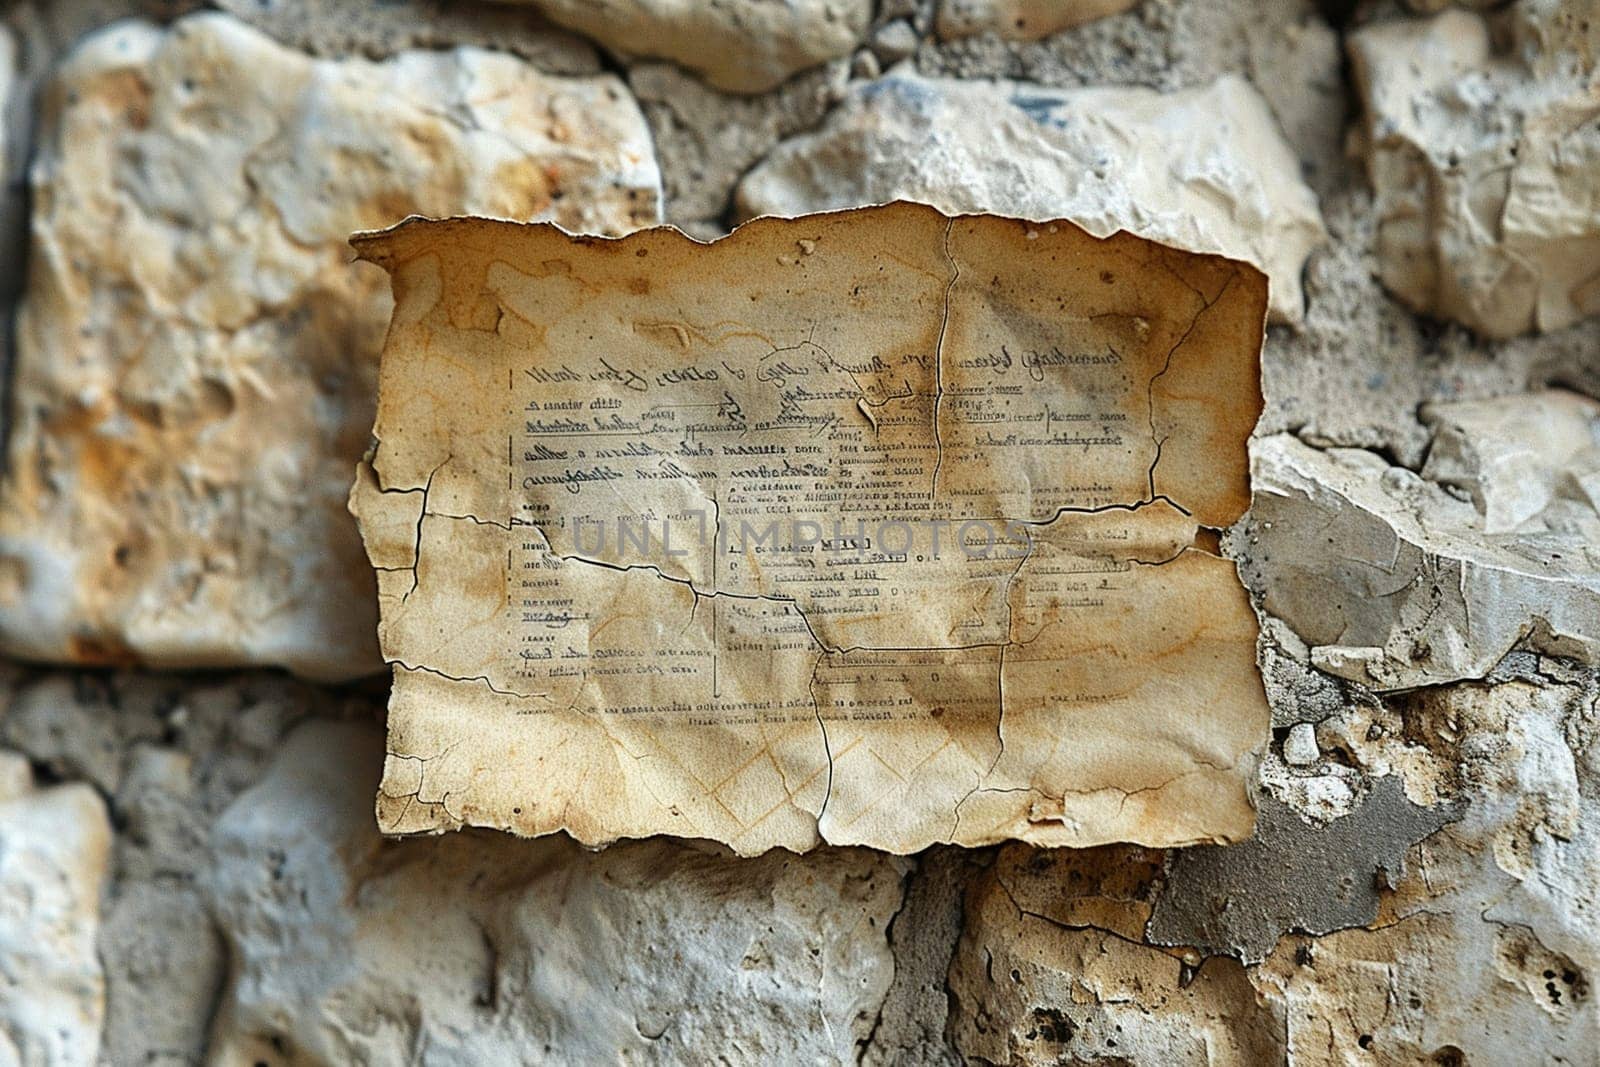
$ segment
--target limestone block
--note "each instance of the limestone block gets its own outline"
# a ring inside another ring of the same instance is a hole
[[[936,23],[937,31],[941,39],[950,40],[991,32],[1003,38],[1017,40],[1036,40],[1087,22],[1126,11],[1139,0],[941,0]]]
[[[1291,943],[1266,965],[1262,984],[1282,984],[1275,998],[1287,1006],[1289,1062],[1328,1064],[1363,1062],[1390,1063],[1486,1063],[1583,1062],[1599,1033],[1585,1021],[1591,1005],[1565,1006],[1547,999],[1557,1017],[1551,1020],[1540,1003],[1546,982],[1559,991],[1579,975],[1567,961],[1543,948],[1523,927],[1487,923],[1470,916],[1420,913],[1403,922],[1378,928],[1341,931],[1316,940]],[[1534,1048],[1565,1052],[1565,1057],[1534,1055]],[[1296,965],[1296,952],[1310,956],[1311,966]]]
[[[345,679],[378,669],[373,582],[344,500],[371,427],[376,359],[391,307],[383,272],[349,262],[348,234],[415,214],[551,218],[576,231],[620,232],[658,219],[660,182],[642,115],[616,77],[551,78],[510,56],[473,49],[405,53],[385,62],[312,60],[221,14],[190,16],[166,30],[140,22],[118,23],[88,38],[65,62],[43,100],[27,293],[19,315],[13,427],[0,505],[0,647],[22,657],[90,663],[137,661],[164,668],[271,663],[317,679]]]
[[[1593,985],[1600,960],[1600,831],[1594,823],[1597,746],[1580,710],[1594,698],[1563,685],[1513,683],[1494,686],[1454,686],[1422,692],[1404,712],[1405,730],[1352,730],[1357,759],[1383,758],[1401,768],[1409,788],[1423,794],[1441,786],[1455,792],[1464,809],[1460,819],[1418,845],[1370,929],[1348,929],[1315,939],[1287,937],[1256,975],[1257,990],[1286,1017],[1290,1061],[1313,1063],[1577,1063],[1592,1060],[1600,1035]]]
[[[1548,390],[1521,401],[1515,399],[1429,404],[1422,409],[1422,420],[1433,429],[1432,442],[1420,475],[1470,499],[1480,517],[1484,534],[1499,535],[1528,531],[1577,532],[1593,521],[1600,504],[1600,405],[1575,393]]]
[[[1035,219],[1069,218],[1098,235],[1124,230],[1189,249],[1222,253],[1256,263],[1270,276],[1272,317],[1295,322],[1303,316],[1300,274],[1309,251],[1326,238],[1317,202],[1261,96],[1241,77],[1227,76],[1204,88],[1164,94],[1141,88],[1052,89],[1017,83],[975,83],[900,74],[857,86],[818,131],[783,142],[745,177],[736,193],[740,215],[789,215],[904,199],[929,203],[948,213],[988,211]]]
[[[1140,932],[1161,867],[1161,854],[1116,847],[1081,851],[1005,849],[992,872],[975,883],[967,898],[966,925],[948,976],[952,1000],[951,1038],[967,1062],[1003,1064],[1174,1064],[1251,1065],[1283,1062],[1280,1015],[1258,1001],[1245,969],[1237,959],[1214,958],[1193,969],[1178,953],[1139,943]]]
[[[669,60],[694,72],[715,88],[741,93],[763,93],[799,72],[851,53],[862,43],[872,18],[873,0],[618,0],[502,0],[513,3],[532,3],[553,22],[585,35],[624,58],[641,57]]]
[[[1600,404],[1573,394],[1551,391],[1493,401],[1430,405],[1424,413],[1434,432],[1432,450],[1419,475],[1370,453],[1342,448],[1319,451],[1286,434],[1264,438],[1254,448],[1256,546],[1245,564],[1246,578],[1263,592],[1265,610],[1287,622],[1310,647],[1311,662],[1322,670],[1383,690],[1483,678],[1514,648],[1600,663]]]
[[[96,947],[101,893],[106,877],[112,830],[102,800],[90,786],[79,784],[36,788],[26,758],[0,751],[0,1063],[40,1067],[89,1067],[97,1062],[104,1011],[104,979]]]
[[[1437,1064],[1589,1062],[1600,1035],[1592,985],[1600,958],[1600,833],[1592,818],[1599,765],[1592,679],[1441,686],[1350,713],[1340,747],[1368,775],[1386,769],[1346,841],[1330,843],[1327,828],[1263,812],[1270,862],[1228,856],[1232,849],[1192,849],[1174,856],[1123,847],[1076,851],[1007,847],[968,893],[965,928],[949,973],[952,1041],[970,1061],[998,1063]],[[1162,927],[1194,937],[1162,950]],[[1260,928],[1254,916],[1265,900],[1276,918]]]
[[[1506,51],[1493,48],[1490,23],[1479,15],[1452,9],[1433,18],[1381,22],[1353,34],[1349,48],[1366,112],[1364,151],[1375,198],[1378,268],[1384,285],[1415,311],[1456,320],[1491,338],[1558,329],[1600,310],[1600,77],[1595,66],[1597,22],[1581,0],[1527,3],[1514,12]]]
[[[214,1063],[399,1063],[421,1048],[437,1063],[521,1063],[539,1050],[561,1062],[853,1062],[894,976],[886,929],[901,900],[902,861],[864,850],[828,850],[803,856],[777,852],[750,861],[707,847],[651,839],[587,853],[563,837],[531,841],[473,832],[399,842],[383,842],[372,824],[372,801],[383,756],[382,733],[365,725],[314,721],[292,733],[265,777],[224,812],[214,832],[215,867],[207,882],[213,906],[230,944],[233,971],[212,1038]]]

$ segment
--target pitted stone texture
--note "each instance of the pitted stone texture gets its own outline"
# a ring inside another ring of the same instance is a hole
[[[1410,802],[1397,779],[1379,779],[1359,806],[1320,825],[1267,793],[1260,797],[1257,832],[1252,839],[1227,848],[1204,846],[1177,851],[1171,861],[1168,882],[1155,904],[1146,932],[1152,944],[1192,946],[1209,955],[1232,955],[1252,964],[1269,956],[1283,934],[1295,930],[1319,934],[1370,923],[1379,915],[1379,887],[1397,882],[1407,850],[1458,814],[1444,805],[1428,809]]]
[[[967,898],[966,925],[949,977],[953,1009],[951,1036],[967,1062],[1006,1064],[1181,1064],[1250,1065],[1282,1062],[1282,1017],[1259,1001],[1240,962],[1217,957],[1192,968],[1179,954],[1137,942],[1153,881],[1160,873],[1160,854],[1125,848],[1047,851],[1013,847],[1005,849],[991,874],[975,883]]]
[[[387,843],[375,833],[371,807],[384,750],[376,728],[318,722],[294,732],[265,778],[223,815],[214,834],[216,866],[209,880],[212,904],[228,937],[234,969],[210,1046],[218,1062],[403,1062],[418,1048],[439,1063],[515,1063],[541,1054],[565,1062],[852,1062],[871,1029],[894,972],[885,930],[903,895],[900,862],[865,850],[829,850],[802,857],[780,853],[743,861],[718,850],[662,841],[623,844],[592,854],[559,837],[534,841],[473,832]]]
[[[1256,263],[1270,275],[1272,316],[1286,322],[1302,317],[1301,269],[1310,250],[1326,238],[1314,195],[1300,178],[1298,163],[1259,95],[1242,78],[1227,76],[1205,88],[1166,94],[1127,88],[1054,90],[1014,83],[987,84],[928,79],[906,74],[859,85],[818,131],[783,143],[745,177],[737,194],[740,215],[786,215],[904,199],[928,203],[948,213],[987,211],[1034,219],[1068,218],[1100,236],[1122,229],[1188,249],[1221,253]]]
[[[1325,750],[1337,751],[1367,775],[1384,774],[1363,808],[1366,826],[1340,830],[1352,838],[1331,848],[1327,830],[1263,812],[1261,847],[1278,854],[1268,863],[1220,850],[1185,850],[1168,859],[1126,848],[1070,853],[1008,847],[968,896],[967,925],[950,975],[953,1041],[968,1058],[997,1063],[1588,1063],[1600,1037],[1593,986],[1600,957],[1600,832],[1593,827],[1600,756],[1600,675],[1576,670],[1490,686],[1468,684],[1424,689],[1387,702],[1357,705],[1321,724]],[[1160,927],[1189,946],[1162,951],[1139,941],[1148,916],[1150,939],[1164,939]],[[1252,955],[1278,944],[1257,967],[1203,952]],[[1264,896],[1280,918],[1262,929],[1254,922]],[[1284,921],[1324,935],[1276,937]],[[1365,870],[1336,862],[1359,854],[1370,858]],[[1363,907],[1348,908],[1352,893],[1367,898]]]
[[[1291,1058],[1309,1063],[1585,1063],[1600,1044],[1600,1022],[1593,985],[1600,960],[1600,835],[1594,820],[1600,753],[1596,689],[1547,681],[1543,684],[1463,685],[1420,691],[1374,720],[1350,722],[1348,748],[1365,767],[1393,766],[1418,800],[1448,794],[1463,808],[1461,818],[1418,845],[1407,859],[1405,878],[1385,896],[1373,928],[1285,939],[1256,975],[1256,986],[1285,1013]]]
[[[1265,611],[1287,622],[1310,647],[1310,662],[1320,669],[1382,691],[1485,677],[1514,648],[1600,663],[1600,404],[1567,392],[1552,391],[1502,400],[1432,405],[1423,413],[1434,429],[1434,446],[1420,476],[1365,451],[1312,448],[1285,434],[1259,439],[1254,446],[1253,536],[1242,563],[1248,583],[1263,593]]]
[[[349,263],[349,232],[389,224],[411,213],[551,218],[576,231],[620,232],[657,219],[660,183],[642,116],[617,78],[547,78],[513,57],[474,50],[406,53],[385,63],[314,61],[221,14],[188,17],[169,30],[123,22],[88,38],[66,62],[45,99],[34,185],[33,243],[15,373],[15,423],[0,504],[0,645],[21,657],[78,662],[141,662],[164,667],[272,663],[318,679],[345,679],[377,669],[373,582],[345,503],[354,466],[370,436],[376,361],[391,304],[381,271]]]
[[[1366,109],[1365,152],[1378,215],[1377,251],[1382,282],[1401,300],[1421,313],[1457,320],[1491,338],[1558,329],[1600,310],[1600,69],[1595,64],[1600,21],[1586,0],[1538,0],[1511,13],[1502,32],[1511,42],[1504,53],[1492,48],[1490,22],[1475,14],[1452,9],[1431,19],[1381,22],[1353,35],[1349,49]]]
[[[10,0],[0,4],[0,38],[9,33],[14,39],[14,67],[9,104],[0,92],[0,140],[5,140],[4,166],[0,166],[0,366],[11,353],[13,338],[10,326],[5,324],[24,282],[28,220],[27,167],[38,117],[36,103],[42,87],[60,60],[86,35],[110,23],[127,18],[171,19],[201,6],[205,0]],[[0,429],[11,413],[0,408]]]
[[[533,4],[552,21],[585,35],[624,58],[655,58],[671,61],[697,74],[713,87],[737,93],[761,93],[774,88],[793,75],[833,59],[848,56],[864,39],[873,15],[873,0],[567,0],[500,0],[504,2]]]
[[[1262,617],[1262,629],[1257,658],[1272,711],[1272,726],[1286,728],[1302,722],[1317,722],[1341,710],[1350,698],[1346,684],[1310,667],[1310,649],[1292,629],[1280,620],[1267,615]],[[1231,529],[1224,539],[1224,554],[1236,559],[1239,539],[1248,536],[1249,526],[1241,524]]]
[[[111,829],[103,802],[89,786],[78,784],[36,788],[26,758],[0,751],[0,1063],[36,1067],[89,1067],[97,1062],[105,1004],[104,979],[96,948],[101,890],[106,876]]]
[[[940,0],[936,26],[939,37],[948,41],[988,32],[1007,39],[1035,40],[1087,22],[1125,11],[1134,6],[1139,0]]]
[[[1289,1062],[1315,1064],[1374,1063],[1437,1064],[1588,1063],[1598,1036],[1590,1020],[1593,1008],[1586,982],[1564,957],[1548,951],[1521,926],[1487,923],[1471,915],[1422,913],[1378,928],[1341,931],[1319,939],[1293,938],[1262,968],[1259,986],[1278,989],[1270,995],[1288,1018]],[[1584,1000],[1570,1008],[1580,989]]]

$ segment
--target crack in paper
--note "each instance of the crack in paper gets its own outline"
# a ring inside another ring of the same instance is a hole
[[[785,221],[760,220],[709,246],[662,229],[609,241],[487,220],[414,221],[354,243],[393,276],[397,305],[383,364],[374,450],[351,495],[380,585],[382,648],[397,668],[390,712],[391,752],[428,756],[445,807],[379,794],[379,823],[392,834],[481,825],[534,834],[565,830],[589,844],[660,832],[714,838],[745,852],[851,842],[909,853],[936,841],[1175,845],[1245,837],[1254,819],[1245,782],[1268,717],[1254,658],[1255,622],[1232,565],[1207,549],[1248,503],[1246,441],[1261,406],[1258,363],[1267,293],[1254,267],[1121,236],[899,204]],[[638,559],[638,525],[696,526],[700,543]]]

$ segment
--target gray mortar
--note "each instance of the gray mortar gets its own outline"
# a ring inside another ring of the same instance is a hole
[[[1377,915],[1380,886],[1393,885],[1402,871],[1408,849],[1458,816],[1455,807],[1423,808],[1407,799],[1398,778],[1382,778],[1373,783],[1363,802],[1348,815],[1318,827],[1263,791],[1258,796],[1258,823],[1254,838],[1232,846],[1202,846],[1173,852],[1167,885],[1157,899],[1145,933],[1152,944],[1193,947],[1208,955],[1235,955],[1247,962],[1263,961],[1283,934],[1293,931],[1318,934],[1369,924]]]
[[[353,3],[348,0],[216,0],[214,5],[257,27],[280,42],[315,55],[384,57],[408,48],[441,48],[465,45],[512,52],[549,74],[584,74],[597,72],[601,65],[595,49],[581,37],[553,25],[529,5],[487,3],[470,0],[385,0],[375,3]]]
[[[868,1067],[904,1067],[960,1063],[945,1037],[950,1005],[945,980],[962,929],[963,899],[967,882],[982,866],[989,853],[940,845],[920,855],[917,869],[908,878],[904,904],[890,927],[890,943],[895,955],[895,976],[860,1062]]]
[[[225,946],[196,885],[211,861],[209,840],[212,823],[233,800],[258,779],[289,728],[303,716],[376,716],[381,710],[381,697],[324,691],[276,674],[211,676],[16,670],[0,674],[0,744],[27,757],[43,778],[89,782],[104,796],[116,832],[99,935],[100,957],[106,971],[107,1012],[102,1051],[104,1063],[201,1063],[212,1015],[226,977]]]
[[[707,240],[727,232],[733,189],[744,173],[784,138],[815,127],[842,96],[850,61],[840,60],[798,75],[767,95],[754,97],[719,93],[669,63],[638,62],[628,71],[628,81],[649,122],[662,172],[666,221],[698,238]]]
[[[1420,464],[1428,437],[1415,412],[1428,399],[1506,395],[1550,382],[1600,395],[1600,320],[1490,346],[1461,328],[1421,320],[1388,296],[1375,280],[1370,192],[1343,144],[1352,108],[1338,35],[1313,1],[1146,0],[1132,11],[1029,44],[979,38],[940,44],[930,37],[932,5],[924,0],[882,0],[877,25],[905,19],[921,37],[911,62],[925,75],[1017,78],[1054,86],[1135,84],[1169,89],[1205,84],[1224,72],[1244,72],[1267,97],[1319,198],[1332,240],[1306,266],[1306,324],[1271,329],[1264,355],[1265,432],[1293,431],[1310,444],[1366,447],[1412,468]],[[331,693],[263,674],[231,689],[213,678],[35,671],[0,662],[0,743],[29,757],[45,777],[91,782],[108,799],[117,833],[99,944],[107,975],[106,1063],[199,1062],[227,966],[223,948],[194,884],[215,815],[255,780],[290,722],[299,715],[376,715],[382,696]],[[1319,827],[1263,792],[1257,838],[1237,846],[1175,851],[1146,932],[1150,941],[1258,960],[1287,932],[1324,933],[1373,921],[1383,880],[1397,874],[1410,847],[1453,819],[1458,808],[1420,808],[1388,777],[1371,780],[1352,814]],[[779,140],[817,126],[851,74],[872,75],[881,64],[841,61],[801,75],[764,97],[728,97],[661,63],[636,63],[624,72],[651,125],[666,186],[668,219],[701,238],[726,230],[733,187]],[[568,34],[548,34],[528,7],[418,0],[371,4],[218,1],[283,42],[319,54],[387,54],[405,47],[477,44],[517,52],[552,73],[589,73],[603,66],[595,48]],[[961,898],[977,864],[971,854],[940,848],[922,857],[890,935],[897,971],[864,1058],[871,1063],[957,1062],[944,1033],[949,1004],[943,978],[961,927]],[[12,168],[0,197],[0,316],[20,285],[30,98],[47,65],[86,30],[127,14],[169,17],[194,3],[12,1],[0,13],[19,37],[19,88],[6,119]],[[1371,697],[1305,666],[1304,651],[1268,620],[1260,654],[1276,726],[1326,721]],[[1518,654],[1496,673],[1541,684],[1573,680],[1566,664]],[[1228,540],[1248,579],[1251,568],[1247,523]],[[1279,45],[1287,27],[1295,28],[1293,48]]]

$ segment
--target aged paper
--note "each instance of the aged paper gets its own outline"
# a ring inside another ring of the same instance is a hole
[[[1256,622],[1232,564],[1215,554],[1215,532],[1249,504],[1246,440],[1258,416],[1266,279],[1252,266],[1117,235],[897,204],[790,220],[759,219],[708,246],[667,228],[616,239],[573,237],[555,227],[468,219],[410,222],[353,243],[392,275],[397,305],[382,363],[375,448],[351,496],[380,584],[381,646],[395,673],[378,820],[392,834],[486,825],[530,835],[565,830],[587,843],[661,833],[719,840],[744,853],[847,842],[907,853],[939,841],[1173,845],[1244,838],[1254,827],[1246,782],[1269,715],[1255,660]]]

